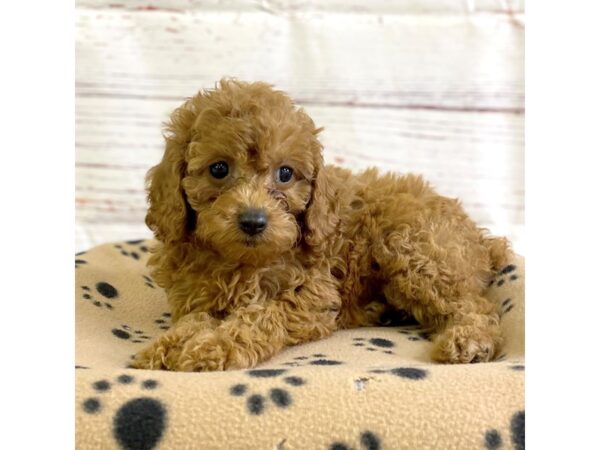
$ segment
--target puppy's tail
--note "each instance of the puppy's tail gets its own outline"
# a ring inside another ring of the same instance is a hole
[[[487,249],[490,257],[491,265],[491,269],[495,272],[506,266],[512,258],[513,254],[510,244],[507,238],[501,237],[496,237],[486,236],[481,239],[483,244]]]

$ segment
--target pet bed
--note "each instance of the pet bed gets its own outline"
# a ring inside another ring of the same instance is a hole
[[[129,241],[102,245],[76,255],[76,444],[78,449],[366,449],[469,449],[524,448],[524,263],[520,256],[499,272],[485,294],[501,308],[505,345],[497,361],[483,364],[441,365],[429,359],[430,342],[428,333],[415,326],[352,329],[337,332],[328,339],[292,347],[254,369],[196,374],[128,369],[132,355],[169,327],[170,317],[164,292],[154,283],[145,264],[154,241]]]

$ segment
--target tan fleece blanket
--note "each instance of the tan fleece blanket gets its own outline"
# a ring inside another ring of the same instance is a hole
[[[99,246],[76,256],[76,443],[78,449],[321,449],[491,449],[524,448],[524,266],[520,257],[499,272],[486,295],[500,306],[506,342],[498,362],[466,365],[440,365],[429,360],[430,336],[416,327],[356,329],[338,332],[328,339],[291,348],[255,369],[212,373],[181,373],[128,369],[130,357],[169,326],[170,319],[165,294],[152,280],[145,265],[152,241],[130,241]]]

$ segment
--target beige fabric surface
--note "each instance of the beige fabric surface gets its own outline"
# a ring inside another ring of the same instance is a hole
[[[520,257],[500,272],[486,295],[502,308],[502,326],[507,341],[497,362],[467,365],[439,365],[429,359],[429,335],[416,327],[365,328],[338,332],[328,339],[291,348],[253,370],[206,373],[181,373],[127,369],[131,356],[170,325],[165,293],[154,284],[145,265],[153,241],[130,241],[102,245],[76,255],[76,444],[78,449],[386,449],[417,449],[524,448],[524,263]]]

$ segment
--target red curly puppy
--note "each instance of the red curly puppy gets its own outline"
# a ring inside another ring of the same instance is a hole
[[[497,308],[482,295],[492,274],[507,261],[509,250],[507,240],[489,237],[468,218],[458,201],[440,196],[419,176],[380,175],[373,168],[359,174],[323,164],[322,147],[316,135],[321,131],[304,111],[295,107],[289,97],[266,84],[222,80],[216,89],[200,93],[173,112],[168,128],[164,158],[148,173],[150,205],[146,221],[160,243],[149,262],[155,281],[167,291],[174,326],[136,356],[133,365],[138,368],[198,371],[250,368],[289,346],[325,337],[338,329],[379,325],[382,316],[405,311],[436,333],[432,356],[436,361],[457,363],[492,360],[502,342]]]

